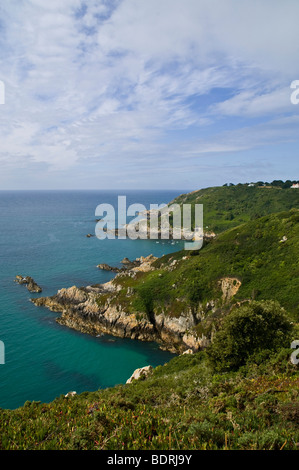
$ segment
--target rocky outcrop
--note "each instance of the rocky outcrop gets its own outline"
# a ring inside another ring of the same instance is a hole
[[[139,272],[137,271],[145,272],[153,270],[155,268],[151,265],[158,259],[152,255],[148,255],[150,256],[144,257],[136,258],[137,265],[134,267],[132,269],[133,272]]]
[[[65,398],[68,398],[73,397],[78,394],[77,393],[76,391],[72,391],[68,392],[65,396]]]
[[[126,384],[130,384],[131,383],[135,380],[138,380],[143,379],[149,376],[153,369],[154,368],[150,365],[142,368],[136,369],[133,373],[131,377],[126,381]]]
[[[220,284],[223,295],[223,300],[226,302],[230,300],[238,291],[241,285],[241,281],[237,278],[233,277],[227,277],[220,280]]]
[[[150,271],[155,269],[154,264],[157,258],[150,256],[137,258],[134,262],[127,259],[122,260],[122,264],[128,266],[122,271],[117,273],[114,278],[108,282],[80,288],[76,286],[59,290],[56,295],[49,297],[41,297],[30,300],[37,306],[44,307],[61,314],[57,319],[58,323],[79,331],[97,336],[105,334],[144,341],[153,341],[158,343],[160,348],[176,353],[182,353],[187,350],[197,351],[207,346],[210,341],[210,337],[213,332],[212,327],[204,317],[208,317],[216,311],[216,307],[212,301],[204,306],[199,306],[196,312],[182,303],[181,311],[172,312],[172,308],[170,305],[161,310],[143,313],[132,308],[135,292],[132,286],[128,286],[125,293],[126,278],[123,283],[122,276],[135,278],[139,271]],[[236,288],[234,284],[225,282],[222,287],[230,286],[230,294]],[[197,328],[202,324],[204,328]]]
[[[182,352],[188,348],[191,348],[198,351],[201,347],[200,339],[192,331],[196,324],[195,319],[191,311],[182,312],[180,316],[176,317],[163,313],[154,316],[155,326],[160,335],[160,337],[165,349]]]
[[[140,265],[140,259],[136,258],[138,259],[132,261],[125,257],[121,262],[125,268],[130,270],[131,269]]]
[[[100,263],[102,264],[97,265],[98,268],[103,270],[115,272],[120,272],[125,271],[125,268],[121,268],[113,267],[105,263]]]
[[[164,314],[157,315],[153,314],[150,319],[147,315],[142,316],[137,313],[132,313],[115,301],[118,287],[111,282],[95,287],[89,286],[85,288],[72,287],[59,290],[56,295],[49,297],[42,297],[30,299],[36,306],[45,307],[54,312],[58,312],[62,315],[56,319],[58,323],[82,332],[94,335],[105,334],[144,341],[156,341],[162,349],[177,353],[190,348],[195,351],[201,348],[202,340],[191,331],[196,322],[190,312],[177,318],[173,318]]]
[[[33,293],[40,293],[42,292],[42,288],[36,283],[32,277],[28,276],[17,275],[15,279],[15,282],[22,285],[22,284],[26,285],[28,290]]]
[[[42,297],[30,300],[37,306],[46,307],[52,311],[62,313],[61,317],[57,318],[57,322],[80,331],[91,334],[97,334],[104,333],[114,335],[120,337],[127,337],[146,341],[155,340],[154,327],[151,322],[146,319],[137,319],[136,315],[127,313],[121,309],[119,305],[113,305],[110,295],[117,291],[113,289],[113,284],[110,284],[110,289],[103,288],[101,293],[105,296],[105,300],[101,305],[101,297],[97,292],[84,288],[73,287],[59,290],[56,295],[49,297]]]
[[[186,350],[181,354],[184,355],[189,355],[194,353],[192,349],[188,349]]]
[[[113,267],[105,263],[100,263],[102,264],[97,265],[98,268],[103,270],[110,271],[118,273],[131,271],[136,272],[141,271],[145,272],[153,269],[151,265],[157,258],[152,255],[148,255],[150,256],[137,258],[131,262],[128,258],[124,258],[121,262],[123,264],[123,268]]]

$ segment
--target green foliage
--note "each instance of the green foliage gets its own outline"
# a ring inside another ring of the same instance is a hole
[[[299,439],[298,417],[299,413],[299,379],[298,368],[289,362],[290,350],[266,356],[263,364],[243,366],[239,371],[215,373],[210,366],[205,352],[189,355],[177,356],[165,365],[155,368],[147,379],[94,392],[87,392],[68,398],[61,396],[51,403],[29,403],[16,410],[0,410],[0,450],[185,450],[208,450],[279,449],[294,450]]]
[[[217,233],[216,239],[204,245],[200,251],[187,253],[183,251],[164,256],[154,263],[155,271],[137,273],[135,278],[121,276],[114,280],[120,285],[120,291],[111,296],[98,296],[98,305],[102,308],[107,301],[122,306],[139,318],[145,315],[154,321],[154,314],[162,310],[167,315],[180,316],[191,307],[195,315],[199,307],[206,307],[204,319],[196,327],[199,334],[213,331],[216,325],[218,330],[210,348],[197,354],[177,356],[167,364],[157,367],[147,379],[95,392],[87,392],[67,398],[62,395],[51,403],[27,402],[17,410],[0,410],[0,450],[211,450],[216,449],[247,450],[295,450],[299,441],[299,366],[291,363],[290,340],[299,339],[299,326],[289,321],[298,319],[299,291],[299,270],[298,265],[299,243],[299,191],[290,189],[291,182],[275,181],[271,184],[259,182],[253,186],[228,184],[220,188],[208,188],[181,196],[172,202],[196,204],[204,203],[204,225]],[[219,281],[231,277],[241,280],[240,289],[228,300],[223,298]],[[207,307],[212,299],[216,308]],[[241,303],[240,307],[231,308],[237,302]]]
[[[192,192],[188,194],[183,194],[172,201],[172,203],[183,204],[191,204],[192,208],[195,204],[203,204],[204,227],[219,233],[248,221],[273,213],[288,210],[299,207],[299,191],[290,188],[293,182],[274,181],[266,186],[262,182],[256,183],[252,187],[245,184],[232,185],[228,185],[220,187],[211,187]]]
[[[133,305],[137,310],[144,312],[149,316],[153,314],[155,302],[155,299],[159,299],[160,304],[167,300],[169,298],[167,286],[164,281],[160,279],[158,270],[153,273],[149,273],[141,277],[135,285],[135,290],[136,294],[134,298]]]
[[[132,296],[132,311],[153,312],[158,312],[162,309],[171,316],[174,310],[172,306],[180,300],[187,306],[198,307],[199,303],[204,304],[211,300],[219,301],[219,307],[223,308],[222,293],[219,283],[219,279],[232,277],[241,280],[241,286],[230,302],[235,302],[245,300],[277,300],[289,313],[295,319],[299,318],[299,268],[298,264],[299,248],[299,210],[293,209],[289,211],[270,215],[251,221],[226,231],[215,238],[212,242],[206,243],[200,251],[195,253],[183,251],[169,254],[159,259],[154,263],[155,271],[142,273],[132,283],[135,292]],[[121,286],[126,284],[126,278],[121,277],[116,280]],[[115,302],[122,303],[116,295]]]
[[[199,277],[195,276],[191,278],[189,283],[188,290],[188,299],[192,306],[196,305],[203,300],[203,290],[201,281]]]
[[[269,356],[269,351],[277,351],[291,342],[291,334],[293,327],[286,315],[285,310],[276,302],[272,301],[256,302],[254,301],[236,308],[225,318],[222,326],[208,350],[208,355],[215,370],[236,370],[247,362],[250,358],[255,360],[260,363]]]

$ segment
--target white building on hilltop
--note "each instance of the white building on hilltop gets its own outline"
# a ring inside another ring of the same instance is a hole
[[[299,188],[299,183],[296,183],[292,185],[291,188]]]

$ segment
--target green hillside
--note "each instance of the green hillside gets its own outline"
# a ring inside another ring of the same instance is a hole
[[[281,212],[293,208],[299,208],[299,189],[285,188],[278,186],[250,186],[242,184],[232,186],[210,187],[179,196],[170,203],[185,204],[203,204],[204,224],[205,230],[207,226],[209,231],[213,231],[217,234],[227,229],[271,213]]]
[[[247,299],[264,300],[271,299],[279,301],[294,317],[298,318],[299,312],[299,212],[296,208],[292,210],[269,215],[246,223],[228,230],[209,242],[199,251],[183,251],[167,255],[159,259],[153,264],[155,271],[139,273],[135,279],[125,276],[120,276],[115,280],[122,288],[115,298],[116,303],[125,304],[128,311],[139,311],[148,315],[162,311],[175,316],[181,315],[183,311],[191,306],[195,309],[211,300],[219,301],[219,307],[223,306],[222,292],[219,286],[219,280],[225,278],[236,278],[241,284],[237,293],[230,299],[230,303]],[[133,290],[133,295],[127,296],[127,289],[129,285]],[[168,267],[175,262],[175,269]]]

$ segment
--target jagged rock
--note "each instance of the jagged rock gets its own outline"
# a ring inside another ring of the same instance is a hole
[[[206,313],[213,311],[214,304],[201,306],[200,311],[194,311],[186,306],[179,316],[167,311],[153,312],[149,315],[131,311],[130,297],[135,295],[134,289],[127,287],[126,296],[128,300],[123,303],[118,300],[117,294],[123,287],[123,282],[118,282],[118,278],[125,276],[133,277],[138,274],[138,269],[153,270],[152,264],[156,258],[152,255],[138,258],[135,260],[140,263],[139,266],[119,272],[113,279],[105,283],[79,288],[75,286],[59,290],[56,295],[49,297],[42,297],[30,300],[37,306],[43,306],[62,315],[55,320],[61,324],[82,332],[94,335],[105,334],[144,341],[156,341],[161,348],[176,353],[183,353],[187,348],[195,352],[209,344],[210,337],[208,332],[199,336],[195,328],[205,317]]]
[[[203,335],[200,337],[190,332],[186,332],[182,337],[182,341],[185,346],[186,347],[194,352],[196,352],[207,347],[210,343],[209,339],[205,336]]]
[[[194,353],[192,349],[189,349],[185,350],[182,354],[182,355],[193,354]]]
[[[103,284],[102,283],[102,288],[103,288],[105,292],[111,292],[109,293],[120,291],[122,287],[119,285],[114,283],[114,279],[113,279],[109,281]]]
[[[157,258],[152,255],[150,255],[146,257],[135,258],[137,259],[133,261],[131,261],[127,258],[125,258],[120,262],[125,266],[121,268],[115,267],[113,267],[105,263],[102,263],[96,266],[100,269],[114,272],[119,273],[130,271],[136,272],[140,271],[144,272],[148,271],[153,270],[152,264]]]
[[[241,281],[239,280],[240,279],[227,277],[220,280],[220,285],[222,290],[223,296],[223,300],[226,301],[230,300],[238,291],[241,285]]]
[[[144,272],[150,271],[155,269],[152,265],[155,260],[156,262],[157,258],[158,257],[154,257],[151,253],[151,255],[144,257],[136,258],[136,261],[139,262],[139,265],[138,265],[131,270],[135,272],[141,271]]]
[[[85,288],[72,287],[60,290],[53,297],[42,297],[30,299],[37,306],[43,306],[55,312],[60,312],[61,316],[55,320],[63,325],[82,332],[94,335],[105,334],[144,341],[156,341],[161,348],[176,353],[181,353],[189,348],[196,352],[203,343],[203,339],[199,339],[192,331],[195,321],[191,311],[183,312],[180,317],[169,317],[164,314],[154,315],[151,319],[145,315],[141,317],[138,313],[130,313],[118,303],[113,302],[114,297],[121,286],[114,285],[113,280],[98,286],[97,290]],[[127,295],[131,295],[130,290]]]
[[[113,267],[105,263],[100,263],[102,264],[97,265],[98,268],[103,270],[115,272],[122,272],[123,270],[123,268],[121,268]]]
[[[42,288],[36,283],[32,277],[28,276],[17,275],[14,281],[21,285],[24,284],[26,285],[28,290],[33,293],[38,293],[42,292]]]
[[[130,260],[126,257],[120,262],[129,270],[140,265],[141,261],[137,259],[133,261]]]
[[[103,305],[100,307],[98,301],[101,297],[96,293],[74,286],[67,289],[62,289],[55,295],[51,297],[41,297],[37,299],[30,299],[36,306],[42,306],[48,308],[53,311],[62,313],[61,317],[57,318],[57,322],[74,329],[87,333],[95,335],[104,333],[120,337],[124,337],[146,341],[152,341],[156,339],[154,328],[153,324],[146,318],[142,319],[137,318],[135,314],[129,314],[123,310],[120,305],[111,305],[111,297],[106,298]],[[105,292],[113,295],[114,291],[108,290]]]
[[[210,232],[204,232],[204,239],[206,240],[210,240],[215,238],[216,236],[216,234],[212,231]]]
[[[65,398],[67,398],[75,396],[77,393],[76,391],[70,391],[72,392],[68,392],[65,396]]]
[[[153,368],[151,365],[141,368],[137,369],[136,369],[132,375],[126,382],[126,384],[130,384],[131,383],[135,380],[139,380],[139,379],[148,377],[151,372]]]

